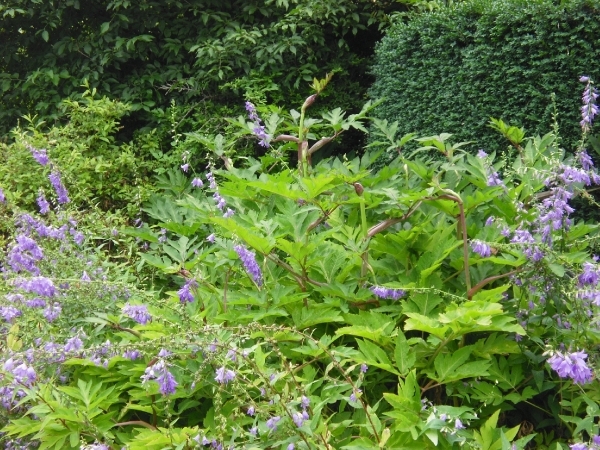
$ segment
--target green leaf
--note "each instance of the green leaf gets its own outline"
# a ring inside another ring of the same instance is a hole
[[[49,34],[47,30],[43,30],[41,34],[43,39],[44,39],[44,41],[48,42],[49,38]]]
[[[398,335],[396,339],[394,355],[395,357],[396,366],[398,369],[401,375],[407,374],[413,367],[416,361],[416,355],[414,351],[412,351],[404,335],[400,329],[398,329]]]
[[[393,367],[391,362],[385,351],[377,345],[369,341],[357,339],[358,346],[364,358],[364,362],[368,365],[378,367],[392,373],[399,374],[397,370]]]

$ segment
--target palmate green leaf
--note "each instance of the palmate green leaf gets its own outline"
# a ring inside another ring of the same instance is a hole
[[[340,311],[332,307],[319,304],[309,304],[309,308],[293,305],[291,313],[294,324],[300,330],[322,323],[343,322],[343,318],[340,313]]]
[[[490,361],[477,361],[467,362],[473,350],[473,346],[465,346],[450,354],[446,353],[439,353],[434,360],[435,374],[428,372],[429,376],[440,383],[447,383],[467,378],[473,378],[488,375],[487,369],[490,365]]]
[[[520,353],[520,349],[518,343],[513,339],[508,339],[505,334],[492,333],[489,337],[477,341],[473,346],[474,348],[473,355],[488,359],[493,355],[500,354]]]
[[[357,339],[357,343],[364,359],[363,362],[370,366],[374,366],[395,374],[399,375],[398,371],[393,366],[386,352],[379,346],[369,341],[365,340]]]
[[[416,355],[414,351],[412,351],[407,341],[405,336],[399,328],[397,332],[398,333],[395,344],[395,349],[394,353],[396,366],[398,369],[401,375],[406,375],[413,367],[416,361]]]
[[[421,402],[420,389],[416,379],[416,371],[412,370],[404,380],[399,379],[398,388],[398,394],[384,393],[383,395],[386,401],[393,407],[393,411],[388,411],[383,414],[394,419],[394,430],[407,432],[422,422],[420,416],[422,406]]]
[[[264,255],[269,254],[275,245],[275,240],[273,236],[263,237],[251,231],[246,227],[237,223],[234,219],[230,218],[225,219],[218,217],[213,217],[210,221],[233,233],[248,245]]]
[[[292,184],[288,181],[279,181],[271,179],[263,180],[262,176],[260,181],[249,182],[247,185],[254,188],[291,199],[295,201],[306,198],[306,193],[299,189],[292,189]]]
[[[333,188],[338,185],[344,183],[344,180],[336,176],[331,176],[322,175],[312,178],[304,178],[299,182],[304,192],[304,200],[311,200],[315,198],[324,192],[328,190]]]
[[[441,339],[443,339],[450,327],[440,323],[440,321],[417,313],[407,312],[406,314],[409,318],[406,320],[404,328],[406,330],[417,330],[429,333]]]

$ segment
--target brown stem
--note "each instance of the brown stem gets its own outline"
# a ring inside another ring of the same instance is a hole
[[[371,238],[376,234],[383,231],[391,226],[395,224],[403,221],[409,218],[418,208],[421,205],[422,201],[420,200],[413,205],[412,205],[406,213],[402,217],[398,218],[391,218],[384,221],[370,228],[367,233],[367,238]]]
[[[329,137],[326,137],[322,138],[314,144],[312,145],[308,151],[308,154],[311,155],[318,150],[339,136],[344,130],[340,130],[342,131],[336,132],[333,136]]]
[[[299,143],[300,142],[298,138],[294,136],[288,135],[279,135],[274,139],[270,142],[276,142],[287,141]]]
[[[506,277],[510,276],[519,272],[521,269],[516,269],[506,273],[493,276],[487,278],[481,281],[476,285],[469,290],[467,294],[468,299],[471,300],[474,295],[482,288],[487,284],[493,281]]]

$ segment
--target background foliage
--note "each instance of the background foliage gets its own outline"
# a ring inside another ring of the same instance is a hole
[[[388,31],[376,50],[376,60],[373,70],[376,80],[370,91],[372,97],[386,99],[376,112],[380,118],[398,122],[401,134],[418,131],[422,135],[436,135],[442,132],[454,133],[459,141],[474,141],[478,147],[491,151],[507,147],[500,135],[489,134],[486,130],[491,116],[524,128],[531,134],[543,134],[551,126],[554,109],[551,94],[556,93],[555,101],[561,135],[568,146],[574,146],[580,137],[578,109],[581,94],[576,82],[582,73],[599,76],[596,62],[600,56],[598,12],[600,5],[596,0],[577,0],[564,2],[505,0],[497,1],[475,0],[460,3],[416,16],[407,22],[399,21]]]

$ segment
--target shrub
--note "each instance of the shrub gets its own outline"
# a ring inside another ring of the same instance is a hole
[[[373,70],[376,80],[370,92],[373,98],[386,98],[375,113],[380,118],[398,122],[400,133],[416,132],[422,135],[437,135],[443,132],[453,133],[459,141],[471,141],[487,151],[499,151],[506,147],[500,135],[491,135],[487,130],[490,117],[500,118],[525,129],[532,135],[543,135],[553,122],[554,106],[551,95],[556,94],[555,100],[561,134],[567,147],[576,148],[579,137],[578,115],[579,91],[576,80],[584,72],[598,78],[596,62],[600,56],[600,25],[597,20],[600,3],[594,0],[577,0],[565,2],[508,0],[498,1],[472,0],[413,17],[405,23],[399,22],[389,29],[376,50],[376,60]]]

